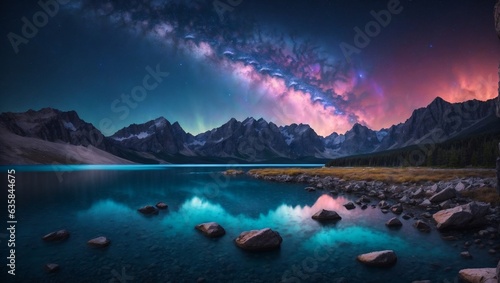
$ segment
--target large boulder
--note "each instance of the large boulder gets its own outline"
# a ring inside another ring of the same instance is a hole
[[[110,244],[110,240],[107,238],[103,236],[102,236],[95,238],[88,241],[87,244],[94,247],[106,247]]]
[[[460,279],[467,283],[490,283],[497,282],[496,273],[496,268],[472,268],[468,269],[463,269],[459,271],[459,275]]]
[[[337,212],[329,210],[321,209],[313,215],[312,214],[312,219],[320,221],[336,221],[341,219],[341,217]]]
[[[397,260],[397,257],[393,250],[385,250],[383,251],[379,251],[362,254],[357,256],[357,260],[368,266],[383,267],[389,267],[395,264]]]
[[[66,239],[69,238],[70,235],[68,231],[64,229],[61,230],[52,232],[42,237],[43,240],[46,241],[50,242],[53,241],[61,241]]]
[[[225,235],[225,230],[222,226],[215,222],[208,222],[206,223],[202,223],[198,225],[195,226],[195,230],[196,229],[200,231],[206,236],[211,238],[220,237],[224,235]]]
[[[487,222],[485,217],[489,210],[489,205],[485,203],[477,202],[472,202],[470,203],[452,208],[439,211],[433,215],[433,219],[436,221],[437,225],[436,225],[439,230],[456,229],[464,229],[476,227],[483,225]]]
[[[255,251],[263,251],[277,249],[279,248],[282,242],[282,238],[278,232],[274,231],[269,228],[258,230],[245,231],[240,234],[235,240],[236,245],[241,248],[246,250]]]
[[[449,187],[437,193],[430,197],[430,202],[435,203],[437,203],[445,201],[452,198],[456,197],[456,190],[453,188]]]

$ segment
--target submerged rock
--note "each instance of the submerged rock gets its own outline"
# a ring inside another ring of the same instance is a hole
[[[312,187],[307,187],[303,190],[309,191],[307,192],[312,192],[316,191],[316,188]]]
[[[417,220],[414,224],[413,226],[419,230],[419,231],[424,232],[429,232],[431,231],[431,227],[426,223],[420,220]]]
[[[444,210],[439,211],[433,215],[433,219],[436,221],[438,230],[455,229],[464,229],[476,227],[483,225],[487,222],[485,217],[489,209],[489,205],[485,203],[472,202],[467,204]]]
[[[401,227],[403,225],[401,221],[396,217],[394,217],[390,219],[385,223],[386,226],[391,227]]]
[[[362,254],[357,256],[357,260],[368,266],[383,267],[389,267],[395,264],[397,260],[397,257],[393,250],[385,250],[383,251],[379,251]]]
[[[196,229],[202,232],[205,236],[213,238],[218,237],[225,235],[225,230],[222,226],[215,222],[208,222],[206,223],[202,223],[198,225],[195,226]]]
[[[312,216],[311,218],[315,220],[322,221],[336,221],[341,219],[341,217],[337,212],[329,210],[321,209],[313,215]]]
[[[231,169],[229,169],[221,173],[224,175],[233,176],[237,175],[241,175],[245,173],[243,170]]]
[[[246,250],[255,251],[264,251],[278,249],[282,242],[282,238],[278,232],[274,231],[269,228],[258,230],[245,231],[240,234],[235,240],[236,245],[241,248]]]
[[[107,238],[103,236],[101,236],[96,238],[95,238],[88,241],[87,244],[91,246],[98,247],[106,247],[110,244],[110,240]]]
[[[60,267],[58,264],[52,263],[47,263],[46,265],[45,263],[44,269],[49,273],[51,273],[59,271]]]
[[[463,269],[459,271],[459,276],[462,281],[469,283],[490,283],[497,282],[496,273],[496,268],[472,268],[468,269]]]
[[[156,205],[157,208],[160,209],[167,209],[168,207],[168,205],[166,203],[162,202],[158,202]]]
[[[461,252],[460,255],[462,258],[471,259],[472,257],[472,256],[469,251],[463,251],[465,252]]]
[[[408,220],[414,217],[413,213],[406,213],[404,214],[403,214],[402,218],[406,220]]]
[[[68,231],[64,229],[58,231],[52,232],[42,237],[43,240],[46,241],[50,242],[53,241],[61,241],[66,239],[69,238],[70,235]]]
[[[148,205],[145,206],[140,208],[139,207],[138,211],[143,214],[148,215],[154,215],[158,214],[158,208],[157,210],[154,206]]]

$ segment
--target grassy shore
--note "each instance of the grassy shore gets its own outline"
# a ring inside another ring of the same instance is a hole
[[[495,178],[495,170],[491,169],[434,169],[430,168],[400,167],[393,167],[389,168],[381,167],[324,167],[322,168],[271,168],[255,169],[249,170],[249,173],[261,176],[273,176],[284,175],[295,176],[303,174],[314,176],[326,177],[327,176],[336,177],[347,181],[351,180],[360,181],[380,181],[388,183],[402,183],[406,182],[417,183],[429,181],[431,182],[446,181],[459,178],[470,177]]]

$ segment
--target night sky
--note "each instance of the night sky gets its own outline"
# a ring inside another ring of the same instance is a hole
[[[43,0],[51,16],[35,1],[9,1],[2,2],[0,30],[3,37],[1,44],[0,112],[10,111],[17,112],[46,107],[77,111],[82,119],[95,124],[106,136],[131,123],[141,123],[162,116],[172,122],[178,121],[186,131],[196,134],[219,126],[233,117],[241,121],[247,117],[263,118],[279,125],[307,123],[319,134],[325,136],[334,132],[343,133],[355,123],[361,123],[375,130],[405,121],[414,109],[425,106],[438,96],[450,102],[457,102],[473,99],[486,100],[497,96],[497,70],[500,48],[493,22],[494,0],[413,1],[409,0],[372,1],[366,0],[270,1],[240,0],[192,1],[169,0],[113,1],[67,1]],[[30,29],[32,23],[37,30]]]

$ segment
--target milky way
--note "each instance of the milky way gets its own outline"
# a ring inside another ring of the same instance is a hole
[[[236,85],[237,89],[231,95],[246,94],[232,106],[246,116],[262,117],[279,125],[294,123],[308,123],[317,133],[325,136],[334,132],[343,133],[351,128],[355,122],[377,129],[407,120],[413,109],[424,106],[437,96],[453,102],[475,99],[485,100],[496,96],[495,60],[500,52],[489,44],[496,41],[493,29],[490,41],[485,27],[470,20],[487,16],[482,8],[475,9],[473,2],[461,1],[463,7],[451,9],[440,1],[427,5],[400,0],[398,14],[392,14],[392,24],[380,28],[380,34],[372,38],[369,46],[351,58],[345,58],[340,46],[341,42],[352,44],[356,26],[362,28],[373,19],[373,12],[386,9],[391,1],[370,1],[357,0],[346,4],[341,1],[320,1],[314,4],[306,4],[300,1],[274,2],[242,0],[188,1],[170,0],[112,1],[82,0],[68,5],[73,14],[88,23],[103,22],[117,33],[128,33],[142,40],[157,42],[178,54],[190,58],[195,64],[206,67],[221,84]],[[199,122],[197,127],[187,126],[193,133],[208,130],[207,125]],[[232,117],[221,114],[213,124],[221,124]],[[182,122],[186,117],[166,117]],[[193,113],[200,121],[208,118]],[[300,4],[305,10],[300,14]],[[215,108],[219,105],[203,105]],[[275,10],[266,13],[267,8]],[[192,80],[203,79],[195,76]],[[445,15],[438,11],[448,11]]]

